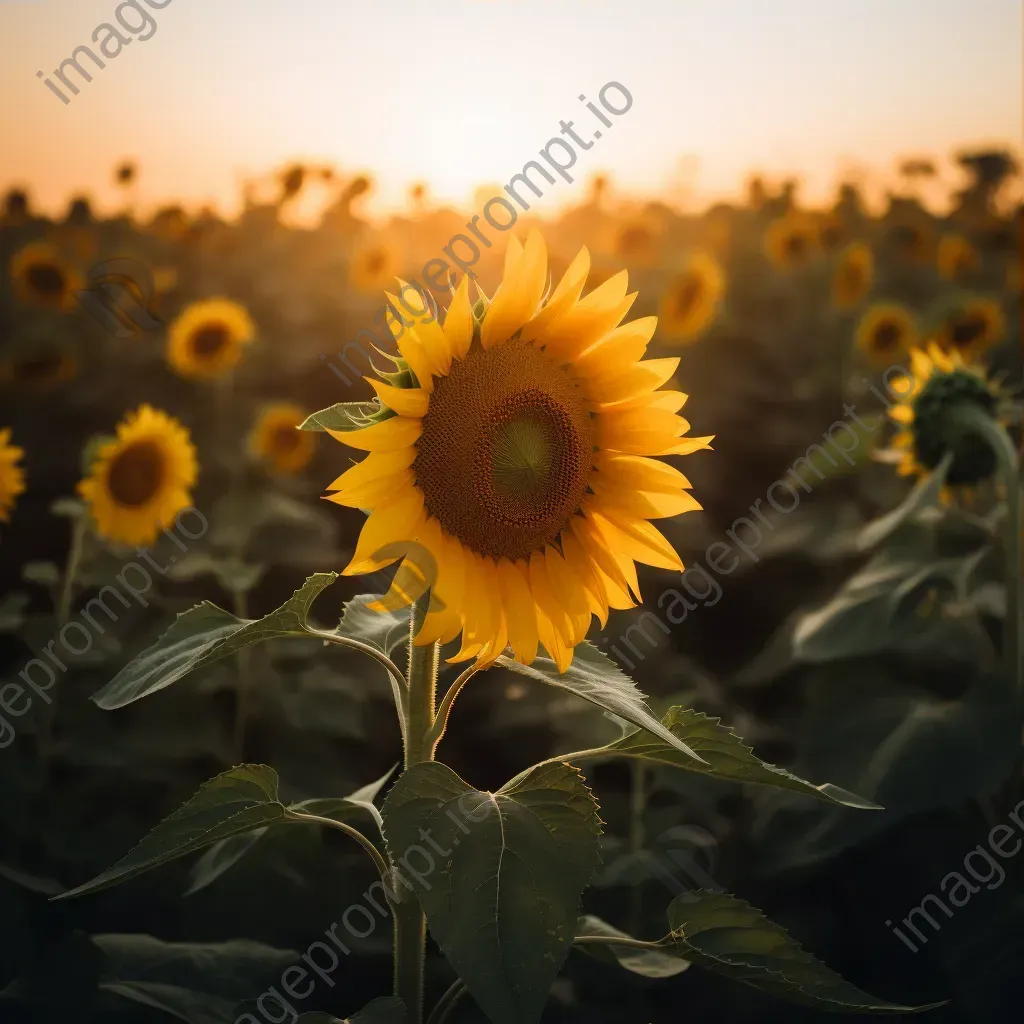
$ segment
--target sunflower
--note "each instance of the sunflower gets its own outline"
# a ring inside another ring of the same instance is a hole
[[[817,240],[821,248],[827,252],[834,252],[842,246],[848,237],[848,230],[843,218],[837,212],[831,212],[824,215],[817,224]]]
[[[840,256],[832,277],[832,302],[837,309],[848,309],[859,304],[871,289],[874,276],[874,259],[871,249],[865,244],[858,242],[847,247]]]
[[[725,276],[720,264],[707,253],[697,253],[691,256],[683,270],[670,281],[660,302],[660,316],[662,327],[667,337],[686,342],[696,339],[715,318],[725,289]]]
[[[979,297],[966,297],[958,301],[943,318],[936,339],[940,347],[948,352],[958,352],[964,359],[971,361],[1001,341],[1004,336],[1006,327],[1005,319],[1001,306],[991,298]]]
[[[933,229],[925,222],[909,217],[893,223],[889,228],[888,236],[893,245],[902,257],[912,262],[927,263],[933,258],[935,251],[935,241]]]
[[[9,521],[10,513],[15,504],[15,500],[25,489],[25,479],[23,470],[15,464],[23,457],[23,449],[10,444],[11,429],[0,429],[0,522]]]
[[[371,242],[360,247],[354,252],[349,270],[350,283],[358,290],[365,293],[377,293],[395,278],[400,269],[398,255],[392,247],[382,242]]]
[[[305,411],[295,404],[282,402],[270,405],[262,410],[249,437],[249,446],[253,455],[267,463],[275,473],[286,475],[295,474],[305,467],[315,451],[315,437],[310,433],[297,429],[306,417]]]
[[[78,492],[88,504],[98,533],[109,540],[131,545],[146,545],[153,542],[161,529],[166,528],[177,514],[191,504],[190,490],[198,477],[196,454],[186,428],[165,413],[143,404],[133,413],[127,414],[116,429],[116,437],[98,445],[93,456],[89,476],[78,484]]]
[[[772,263],[779,267],[790,269],[805,265],[813,254],[816,244],[816,232],[813,223],[805,217],[791,213],[771,221],[765,232],[764,241],[765,251]]]
[[[954,488],[969,487],[992,477],[997,471],[996,456],[988,442],[980,436],[960,430],[951,414],[958,404],[974,403],[994,418],[999,418],[1002,396],[980,367],[966,364],[959,353],[946,353],[932,343],[926,351],[915,349],[911,352],[911,377],[900,390],[901,400],[889,410],[889,416],[901,428],[892,441],[893,448],[902,455],[897,467],[900,475],[927,475],[938,467],[949,451],[953,455],[946,477],[945,499],[950,500]]]
[[[591,259],[583,248],[544,302],[548,254],[539,232],[531,231],[523,248],[513,237],[506,252],[503,279],[491,301],[471,306],[465,277],[455,293],[442,325],[432,319],[398,333],[397,372],[371,381],[382,406],[366,426],[333,436],[370,455],[333,481],[331,501],[370,511],[345,574],[371,572],[406,556],[378,610],[410,602],[431,588],[431,604],[414,641],[419,645],[462,637],[461,649],[451,660],[493,661],[509,643],[518,662],[531,663],[541,644],[564,673],[594,614],[604,624],[609,608],[630,608],[639,598],[635,561],[679,571],[683,563],[650,520],[699,508],[682,473],[652,456],[687,454],[709,446],[710,438],[685,438],[689,424],[677,414],[686,396],[657,389],[674,374],[678,359],[641,360],[657,324],[654,316],[619,325],[632,304],[625,270],[581,298]]]
[[[634,219],[618,225],[615,231],[612,251],[616,257],[626,262],[641,265],[649,265],[654,263],[658,256],[657,238],[649,225],[638,219]]]
[[[856,344],[872,364],[881,367],[887,367],[918,343],[918,330],[914,316],[907,308],[899,304],[886,302],[872,305],[861,318],[856,331]]]
[[[17,293],[24,301],[36,307],[52,309],[68,309],[73,306],[75,293],[84,286],[84,282],[79,272],[62,258],[56,248],[45,243],[31,243],[14,253],[10,260],[9,272]]]
[[[940,239],[936,253],[936,262],[939,273],[945,280],[959,280],[973,273],[979,266],[979,256],[976,248],[962,236],[955,234],[947,234]]]
[[[64,346],[46,341],[17,351],[8,359],[0,363],[0,382],[28,392],[46,392],[76,377],[79,367],[78,362],[73,353]]]
[[[191,304],[180,313],[169,328],[166,355],[171,367],[182,376],[189,378],[214,378],[232,369],[240,360],[244,346],[253,340],[257,329],[243,305],[226,298],[216,297]]]

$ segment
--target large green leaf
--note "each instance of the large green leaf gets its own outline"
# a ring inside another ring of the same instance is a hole
[[[679,974],[690,968],[691,964],[673,952],[658,948],[652,943],[647,949],[634,946],[597,943],[577,943],[576,948],[581,952],[607,963],[616,964],[633,973],[650,978],[668,978]],[[632,939],[628,935],[597,917],[587,915],[579,918],[575,936]]]
[[[718,719],[693,710],[671,707],[662,720],[662,725],[681,741],[704,758],[704,763],[697,762],[644,729],[633,732],[608,745],[605,749],[609,756],[619,756],[657,762],[727,780],[760,784],[792,790],[837,804],[864,809],[881,809],[876,804],[829,783],[814,785],[783,769],[758,759],[735,733]]]
[[[107,961],[100,990],[161,1011],[190,1024],[227,1024],[234,1019],[236,1004],[266,986],[274,984],[283,970],[296,963],[299,954],[293,951],[276,949],[248,940],[233,940],[221,943],[186,943],[166,942],[145,934],[131,935],[106,934],[93,936],[92,941],[105,955]]]
[[[392,415],[391,411],[383,408],[375,401],[359,402],[339,403],[311,414],[300,424],[298,429],[309,431],[350,431],[359,429]]]
[[[184,895],[190,895],[205,888],[236,864],[269,832],[269,825],[219,840],[198,859],[189,871],[191,882]],[[380,778],[345,797],[335,798],[313,798],[289,805],[289,810],[308,813],[342,822],[366,812],[380,826],[380,814],[373,802],[394,771],[393,767]]]
[[[194,796],[151,831],[120,861],[91,880],[56,897],[61,899],[96,891],[131,878],[176,858],[206,847],[221,839],[283,821],[287,810],[278,798],[278,776],[272,768],[262,765],[243,765],[230,769],[204,784]]]
[[[732,895],[699,891],[674,900],[668,910],[671,933],[664,944],[689,961],[779,997],[828,1011],[894,1014],[920,1012],[941,1004],[913,1008],[894,1004],[869,995],[848,982],[805,951],[783,929],[766,918],[759,910]]]
[[[309,634],[313,632],[307,623],[307,614],[315,598],[339,576],[336,572],[313,574],[288,601],[263,618],[256,620],[241,619],[207,601],[179,615],[176,621],[157,641],[126,666],[92,698],[103,709],[116,709],[165,688],[195,670],[234,653],[251,644],[277,637]]]
[[[538,766],[494,793],[476,791],[441,763],[420,763],[405,772],[390,791],[383,807],[384,831],[391,857],[416,893],[428,919],[431,933],[480,1006],[495,1024],[530,1024],[539,1018],[552,983],[572,943],[577,922],[579,900],[599,861],[600,821],[596,802],[576,769],[560,763]]]
[[[793,626],[793,651],[796,658],[807,663],[821,663],[890,650],[934,652],[942,656],[970,662],[984,656],[989,645],[978,621],[966,602],[969,581],[977,563],[979,555],[925,561],[894,552],[882,551],[851,577],[826,604],[801,616]]]
[[[628,677],[605,655],[590,643],[584,641],[577,646],[570,667],[564,674],[560,673],[554,661],[545,656],[537,657],[531,665],[524,665],[503,656],[496,662],[505,668],[577,695],[630,723],[657,736],[667,745],[700,762],[701,758],[680,739],[658,721],[647,706],[644,695],[632,680]]]

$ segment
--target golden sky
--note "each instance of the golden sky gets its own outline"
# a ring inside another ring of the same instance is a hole
[[[25,184],[44,206],[62,205],[71,191],[89,191],[103,203],[112,203],[111,168],[121,158],[134,157],[143,168],[138,197],[146,205],[172,198],[233,208],[241,182],[298,157],[334,164],[346,174],[368,169],[378,180],[377,206],[402,203],[409,182],[425,179],[438,198],[464,201],[482,183],[504,183],[571,119],[586,138],[599,126],[578,96],[594,101],[605,82],[622,82],[634,103],[578,160],[575,183],[550,190],[550,202],[573,202],[583,194],[585,177],[604,169],[625,192],[666,194],[678,202],[734,194],[752,168],[774,177],[799,172],[811,199],[826,195],[840,175],[856,174],[877,185],[887,180],[899,155],[922,153],[945,157],[959,145],[1012,144],[1019,152],[1022,132],[1022,5],[1020,0],[631,0],[447,0],[443,3],[397,0],[152,0],[161,10],[137,0],[156,28],[123,4],[126,43],[65,106],[36,75],[50,76],[78,45],[91,43],[98,26],[113,21],[118,0],[0,0],[1,186]]]

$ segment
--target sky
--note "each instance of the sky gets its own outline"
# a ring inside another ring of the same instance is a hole
[[[922,153],[944,158],[961,146],[1009,144],[1020,153],[1024,120],[1022,0],[406,0],[161,0],[150,39],[134,38],[65,105],[36,74],[52,72],[104,22],[113,22],[118,0],[0,0],[0,188],[27,184],[44,208],[62,206],[71,192],[89,191],[102,206],[114,201],[111,170],[121,158],[134,158],[142,168],[137,200],[144,206],[172,199],[233,210],[242,184],[296,158],[330,163],[347,174],[368,170],[378,182],[377,208],[404,203],[408,184],[423,179],[440,200],[465,201],[479,185],[506,182],[556,134],[562,119],[595,126],[579,95],[593,101],[610,80],[624,84],[634,101],[570,171],[576,180],[548,192],[553,204],[579,200],[590,174],[604,170],[626,194],[660,194],[684,204],[735,195],[753,169],[773,179],[799,173],[809,200],[829,194],[841,176],[884,184],[900,156]],[[130,7],[122,17],[140,26]]]

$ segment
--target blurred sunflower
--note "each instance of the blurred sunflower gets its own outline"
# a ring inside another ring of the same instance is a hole
[[[806,217],[791,213],[777,218],[770,223],[765,231],[764,242],[765,252],[773,264],[781,268],[792,269],[806,264],[814,253],[816,242],[816,233],[813,224]]]
[[[941,276],[947,280],[958,280],[974,272],[979,266],[979,256],[975,247],[962,236],[955,234],[947,234],[939,240],[936,255],[936,265]]]
[[[952,489],[970,487],[992,477],[997,471],[996,456],[986,439],[959,429],[951,413],[958,404],[975,403],[995,419],[1000,417],[1003,396],[980,367],[965,363],[959,353],[948,354],[932,343],[926,352],[915,348],[911,353],[911,379],[904,378],[899,401],[889,411],[889,415],[900,428],[891,445],[901,456],[897,469],[900,475],[925,476],[937,467],[949,451],[953,456],[946,478],[947,486],[943,496],[948,501],[952,496]]]
[[[661,299],[659,312],[661,325],[666,337],[686,342],[695,340],[715,318],[725,289],[725,276],[720,264],[707,253],[696,253],[691,256],[682,271],[670,280]]]
[[[313,434],[299,430],[299,426],[307,416],[304,410],[295,404],[282,402],[269,405],[261,411],[249,437],[249,447],[253,455],[267,463],[273,472],[284,475],[296,474],[308,464],[315,450],[316,443]]]
[[[393,281],[400,270],[398,254],[392,247],[382,242],[374,241],[363,245],[353,253],[349,271],[350,282],[356,289],[365,293],[377,293]]]
[[[932,259],[935,249],[934,232],[928,224],[920,220],[907,218],[903,220],[898,220],[889,227],[888,236],[892,244],[900,255],[911,262],[926,263]]]
[[[23,469],[17,465],[25,453],[22,448],[10,445],[11,429],[0,429],[0,522],[8,521],[17,497],[25,491],[25,478]]]
[[[131,545],[147,545],[154,541],[161,529],[166,528],[177,514],[191,504],[191,491],[198,474],[196,453],[186,428],[165,413],[143,404],[135,412],[127,414],[116,429],[116,437],[98,445],[93,456],[89,476],[78,484],[78,492],[88,505],[98,533],[109,540]]]
[[[612,249],[616,257],[628,263],[642,265],[649,265],[655,262],[658,256],[658,247],[656,237],[650,226],[639,220],[628,220],[616,227]]]
[[[847,227],[842,217],[833,211],[824,215],[819,221],[817,227],[817,239],[820,246],[825,252],[834,252],[844,245],[847,239],[848,233]]]
[[[371,510],[345,574],[367,573],[397,560],[396,548],[406,555],[387,596],[372,606],[379,610],[410,603],[430,588],[433,600],[414,642],[421,645],[463,637],[456,660],[494,661],[510,642],[516,660],[532,663],[541,644],[564,673],[594,614],[604,624],[609,608],[630,608],[639,597],[635,561],[679,571],[683,563],[650,520],[699,508],[682,473],[650,456],[683,455],[709,446],[710,438],[683,438],[689,423],[676,414],[686,399],[682,393],[658,390],[676,369],[678,359],[641,360],[657,325],[654,316],[618,326],[632,304],[625,270],[581,299],[590,263],[586,248],[578,254],[545,303],[547,253],[539,232],[531,231],[523,248],[513,237],[506,252],[503,279],[491,301],[470,305],[467,279],[458,286],[442,325],[432,319],[400,333],[397,372],[371,381],[383,406],[362,429],[333,433],[339,441],[370,454],[333,482],[331,501]],[[417,566],[412,551],[428,551],[434,568]]]
[[[56,248],[45,243],[30,243],[13,254],[10,261],[9,272],[16,292],[23,301],[39,308],[58,309],[68,309],[73,307],[75,293],[84,286],[84,282],[79,272],[61,257]]]
[[[956,352],[969,361],[974,360],[1002,340],[1005,334],[1006,324],[1002,308],[995,300],[978,296],[961,298],[944,316],[938,330],[936,340],[939,346],[947,352]]]
[[[831,293],[833,305],[839,309],[848,309],[857,305],[863,300],[872,287],[874,276],[874,259],[871,249],[863,243],[858,242],[850,245],[842,252],[833,273]]]
[[[180,313],[169,327],[166,356],[171,367],[183,377],[195,379],[217,377],[232,369],[239,362],[244,347],[254,339],[256,331],[255,325],[245,307],[234,301],[220,296],[190,304]]]
[[[48,341],[15,352],[0,364],[0,381],[24,391],[45,392],[75,377],[79,368],[78,360],[68,348]]]
[[[856,331],[856,345],[872,365],[879,367],[892,366],[894,360],[905,354],[918,343],[918,330],[915,319],[910,310],[900,304],[887,302],[872,305],[861,318]]]

